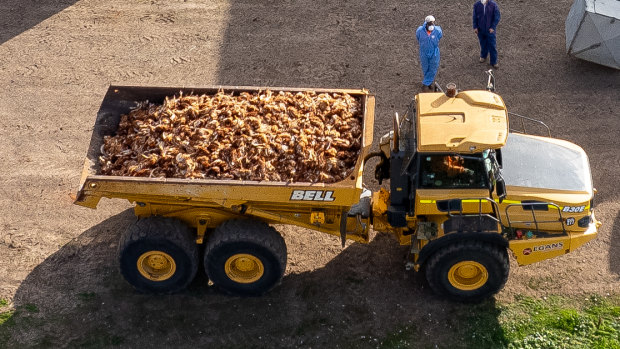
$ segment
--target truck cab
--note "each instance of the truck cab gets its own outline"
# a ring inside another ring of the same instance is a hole
[[[579,146],[566,141],[510,131],[507,109],[501,96],[489,91],[462,91],[450,97],[443,93],[424,93],[417,95],[402,118],[395,116],[395,130],[381,139],[380,146],[384,161],[378,166],[375,177],[380,180],[390,179],[389,192],[384,188],[373,196],[373,224],[376,230],[392,231],[403,245],[411,245],[409,267],[426,270],[430,285],[437,291],[461,299],[475,299],[483,293],[493,292],[493,288],[502,286],[508,273],[505,255],[506,248],[510,249],[521,266],[570,252],[595,237],[598,223],[594,217],[592,206],[594,192],[587,155]]]

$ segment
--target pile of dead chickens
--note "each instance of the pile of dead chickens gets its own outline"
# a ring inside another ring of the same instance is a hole
[[[313,182],[329,183],[338,182],[351,174],[360,152],[363,128],[362,112],[359,100],[350,95],[341,93],[289,92],[264,90],[259,92],[234,94],[221,91],[213,95],[198,95],[192,94],[167,97],[162,104],[142,102],[127,114],[122,116],[116,136],[105,136],[99,159],[101,174],[119,176],[246,180],[259,181]]]

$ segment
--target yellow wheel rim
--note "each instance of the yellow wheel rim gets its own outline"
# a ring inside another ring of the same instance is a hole
[[[173,258],[165,252],[153,250],[144,253],[138,258],[137,265],[138,270],[142,276],[152,281],[164,281],[172,277],[176,270],[176,265]]]
[[[248,254],[236,254],[227,259],[225,266],[225,270],[226,274],[232,281],[245,284],[254,282],[260,279],[264,273],[264,267],[262,262],[255,256]]]
[[[488,270],[481,264],[474,261],[462,261],[452,266],[448,273],[448,279],[451,285],[458,289],[468,291],[477,289],[483,286],[488,280]]]

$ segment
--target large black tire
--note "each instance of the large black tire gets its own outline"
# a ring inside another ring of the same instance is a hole
[[[209,238],[205,249],[204,264],[207,275],[213,284],[227,293],[240,296],[255,296],[263,294],[271,289],[280,282],[286,268],[287,252],[285,241],[276,230],[263,222],[250,220],[229,220],[217,227]]]
[[[191,228],[178,219],[153,216],[144,219],[140,219],[129,227],[122,236],[119,246],[120,271],[124,278],[136,289],[140,292],[158,294],[170,294],[184,289],[194,278],[198,269],[199,253]]]
[[[426,278],[431,288],[437,293],[453,300],[468,302],[477,302],[492,296],[501,290],[507,281],[509,270],[509,263],[506,249],[499,246],[478,241],[460,241],[441,249],[431,256],[425,268]]]

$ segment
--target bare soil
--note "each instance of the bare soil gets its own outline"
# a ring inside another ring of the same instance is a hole
[[[454,337],[463,324],[453,315],[468,311],[468,305],[450,303],[434,296],[418,278],[403,269],[404,249],[388,236],[379,235],[368,245],[349,243],[343,250],[335,237],[295,227],[277,226],[289,246],[288,267],[281,285],[262,298],[229,297],[208,286],[202,273],[182,294],[160,297],[137,294],[118,274],[116,250],[120,233],[134,218],[128,202],[104,200],[96,211],[72,205],[98,107],[109,85],[178,86],[232,85],[367,88],[377,96],[375,140],[390,130],[393,112],[402,113],[422,83],[414,32],[426,15],[433,14],[444,31],[438,83],[454,82],[461,88],[483,88],[486,65],[478,63],[478,42],[471,29],[471,1],[309,1],[103,0],[3,0],[0,4],[0,176],[0,296],[12,307],[32,309],[32,327],[25,322],[2,333],[10,333],[9,344],[27,346],[221,347],[375,347],[386,336],[413,325],[421,347],[454,345],[463,339]],[[564,21],[572,2],[568,0],[543,2],[499,1],[502,17],[498,30],[499,69],[496,73],[498,89],[510,111],[540,119],[550,126],[553,136],[580,144],[589,154],[596,188],[596,215],[604,223],[596,240],[573,253],[522,268],[512,261],[509,281],[495,300],[509,303],[517,294],[538,297],[549,295],[617,294],[620,289],[620,187],[618,183],[620,124],[620,72],[565,55]],[[369,175],[365,185],[378,188]]]

